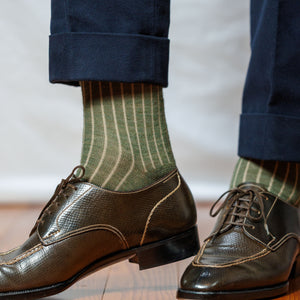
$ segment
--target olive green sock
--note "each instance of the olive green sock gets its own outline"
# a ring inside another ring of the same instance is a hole
[[[145,187],[153,183],[176,168],[175,162],[170,143],[165,117],[162,90],[161,86],[140,83],[136,84],[125,83],[97,82],[86,81],[81,83],[84,106],[84,130],[81,163],[86,168],[85,179],[94,184],[114,191],[130,191]]]
[[[291,204],[300,207],[300,163],[291,162],[256,160],[252,159],[240,158],[237,163],[233,175],[231,183],[231,188],[235,187],[244,182],[249,182],[260,183],[270,192],[278,196],[283,200]]]

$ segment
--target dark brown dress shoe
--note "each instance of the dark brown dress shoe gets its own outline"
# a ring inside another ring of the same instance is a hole
[[[36,299],[59,293],[83,277],[97,270],[125,259],[138,264],[141,270],[177,261],[196,254],[199,248],[196,225],[196,210],[190,191],[177,170],[149,187],[134,192],[116,192],[103,189],[89,183],[82,181],[74,175],[75,168],[71,175],[58,186],[53,196],[42,212],[27,241],[20,247],[0,255],[0,299]]]
[[[211,216],[219,215],[216,225],[212,233],[206,240],[196,257],[183,274],[178,292],[178,299],[220,299],[224,300],[273,298],[288,291],[290,278],[298,274],[297,265],[299,261],[300,226],[298,209],[284,202],[261,187],[254,184],[242,184],[237,188],[230,191],[222,205],[214,212],[219,201],[226,193],[215,203],[211,210]]]

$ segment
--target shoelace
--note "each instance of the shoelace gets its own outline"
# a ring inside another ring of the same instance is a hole
[[[256,222],[262,219],[264,220],[264,226],[268,235],[270,235],[264,211],[264,204],[263,200],[268,198],[265,193],[254,190],[256,189],[247,188],[249,189],[234,188],[222,194],[219,198],[213,205],[210,210],[210,217],[216,217],[223,209],[225,210],[221,220],[218,228],[208,238],[214,237],[218,234],[222,232],[224,228],[231,225],[236,226],[240,226],[249,227],[255,229],[254,225],[245,223],[246,219]],[[226,197],[222,204],[215,210],[217,205],[226,195]],[[254,216],[252,212],[255,214]],[[258,208],[254,207],[257,206]]]
[[[69,196],[66,192],[66,188],[69,187],[74,190],[77,190],[77,188],[74,184],[80,181],[83,177],[85,173],[85,169],[83,166],[79,165],[74,168],[70,174],[66,179],[62,179],[59,185],[57,186],[55,191],[53,195],[49,201],[45,206],[39,216],[33,228],[30,233],[30,235],[32,235],[40,223],[44,223],[44,217],[51,214],[51,207],[55,206],[56,209],[59,205],[59,203],[57,200],[60,198],[57,196],[62,196],[64,200],[65,198],[66,200]],[[76,176],[76,172],[79,170],[81,171],[79,176]]]

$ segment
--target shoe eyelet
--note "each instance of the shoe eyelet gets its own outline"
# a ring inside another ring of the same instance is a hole
[[[254,231],[256,227],[253,225],[251,227]]]

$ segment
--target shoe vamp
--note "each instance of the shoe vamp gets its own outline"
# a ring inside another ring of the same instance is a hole
[[[10,261],[26,252],[27,251],[33,248],[39,244],[40,244],[40,241],[36,233],[35,233],[32,235],[21,245],[8,251],[1,253],[0,254],[0,264],[7,263],[5,262]]]
[[[6,257],[5,262],[0,263],[0,292],[4,292],[18,290],[24,290],[51,285],[69,280],[84,270],[92,270],[92,266],[97,262],[99,268],[104,267],[112,261],[114,254],[119,254],[124,248],[119,238],[115,235],[108,231],[92,231],[69,238],[47,246],[38,244],[34,247],[29,247],[33,240],[33,236],[18,249],[14,251],[14,254],[10,258]],[[25,248],[29,248],[26,252]]]
[[[247,259],[245,258],[258,254],[266,248],[263,245],[252,239],[246,235],[241,227],[233,227],[226,232],[221,234],[213,239],[210,239],[206,245],[203,253],[199,261],[199,263],[208,265],[213,264],[223,264],[230,263],[236,260]]]

